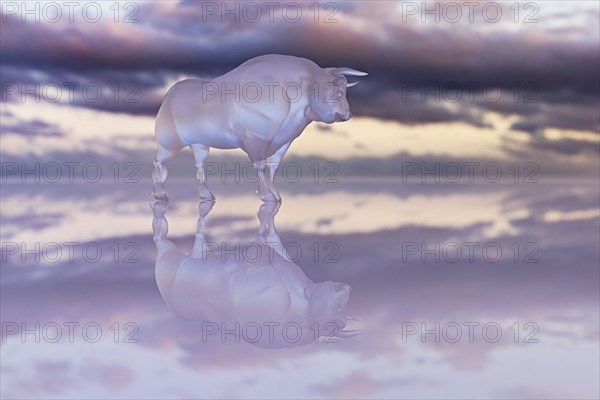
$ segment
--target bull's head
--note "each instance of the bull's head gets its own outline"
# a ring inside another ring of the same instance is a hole
[[[308,320],[318,324],[320,335],[329,336],[333,335],[338,337],[345,338],[351,337],[363,332],[358,330],[343,330],[346,325],[347,320],[356,320],[356,318],[347,315],[346,310],[347,304],[350,296],[351,288],[348,284],[337,282],[328,281],[320,283],[314,283],[305,289],[305,295],[309,299],[308,316]]]
[[[346,121],[352,117],[346,95],[347,88],[355,85],[359,82],[348,83],[345,76],[366,76],[367,73],[355,70],[347,67],[341,68],[324,68],[316,79],[316,83],[315,87],[311,87],[309,112],[308,117],[314,121],[329,123],[340,122]]]

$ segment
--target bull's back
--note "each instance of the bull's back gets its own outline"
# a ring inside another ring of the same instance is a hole
[[[256,57],[245,62],[236,68],[214,80],[234,80],[243,83],[254,82],[262,80],[270,82],[296,82],[300,77],[307,76],[311,76],[321,68],[309,59],[292,56],[271,54]]]

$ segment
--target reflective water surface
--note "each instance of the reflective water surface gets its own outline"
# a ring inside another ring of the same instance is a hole
[[[137,184],[3,185],[1,294],[2,334],[2,396],[8,398],[466,398],[588,398],[599,397],[599,248],[598,182],[594,181],[556,181],[534,184],[493,185],[408,184],[362,181],[332,184],[279,184],[283,203],[278,211],[262,208],[251,184],[212,185],[217,201],[199,227],[195,183],[169,183],[170,203],[166,212],[169,230],[162,243],[175,254],[162,275],[153,234],[148,181]],[[311,282],[329,282],[343,312],[359,320],[344,319],[345,329],[367,331],[347,339],[325,334],[301,343],[294,328],[276,334],[281,346],[262,346],[246,339],[270,333],[263,323],[301,321],[300,312],[289,318],[290,287],[304,289]],[[193,252],[195,239],[216,262],[209,272],[188,265],[170,275],[174,266]],[[270,241],[271,254],[283,267],[263,267],[256,260],[256,247],[245,244]],[[223,277],[217,266],[220,257],[238,273]],[[204,314],[198,319],[176,313]],[[179,289],[182,297],[174,298],[172,291]],[[197,229],[204,231],[198,242]]]

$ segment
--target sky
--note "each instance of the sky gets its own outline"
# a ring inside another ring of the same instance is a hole
[[[189,77],[214,78],[257,55],[276,53],[307,57],[323,67],[346,66],[370,73],[347,95],[354,118],[351,123],[329,125],[312,123],[287,154],[299,157],[319,157],[340,161],[352,172],[357,159],[376,159],[360,173],[373,176],[397,163],[399,158],[474,160],[481,159],[532,161],[544,164],[541,172],[558,173],[556,169],[586,173],[597,170],[598,151],[600,70],[598,5],[592,1],[519,3],[500,2],[472,8],[461,3],[422,3],[392,1],[324,3],[316,8],[307,2],[271,6],[261,3],[221,5],[217,2],[181,1],[153,1],[119,5],[117,15],[107,2],[65,9],[60,13],[40,2],[38,15],[10,2],[2,2],[2,153],[6,161],[27,157],[78,159],[83,155],[100,159],[145,157],[155,149],[152,139],[154,118],[166,91],[175,82]],[[229,152],[243,158],[243,153]]]

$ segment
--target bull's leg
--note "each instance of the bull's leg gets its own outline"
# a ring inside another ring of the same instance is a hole
[[[215,200],[203,200],[198,204],[199,214],[199,218],[197,224],[197,229],[194,243],[192,251],[190,254],[193,258],[204,259],[204,253],[206,249],[205,226],[205,221],[207,216],[212,209],[215,203]]]
[[[153,179],[153,190],[152,194],[155,200],[168,201],[169,199],[164,185],[168,175],[166,161],[170,160],[176,155],[177,151],[170,151],[159,144],[157,144],[157,151],[154,162]]]
[[[260,225],[257,235],[257,241],[271,247],[276,252],[289,261],[291,260],[275,227],[275,216],[278,212],[281,205],[281,202],[265,202],[260,206],[258,214]]]
[[[165,200],[157,200],[151,204],[151,208],[153,211],[153,220],[152,224],[154,236],[153,237],[155,242],[167,238],[168,230],[168,223],[165,217],[166,211],[169,203]]]
[[[259,180],[259,186],[257,192],[261,200],[265,202],[273,202],[277,201],[276,197],[275,197],[270,188],[269,179],[268,180],[267,162],[264,160],[253,163],[257,171],[258,176]]]
[[[269,171],[269,188],[275,198],[277,202],[281,202],[281,197],[274,185],[274,181],[276,172],[283,157],[289,148],[292,142],[288,142],[288,143],[284,145],[276,152],[272,156],[267,159],[267,163]]]
[[[198,190],[198,194],[202,202],[203,201],[213,201],[215,198],[209,189],[206,183],[206,175],[204,169],[204,163],[208,155],[209,151],[209,147],[201,144],[193,144],[190,146],[193,152],[197,169],[197,178],[199,183]]]
[[[271,223],[275,220],[270,217],[277,213],[280,207],[280,203],[272,202],[266,202],[261,205],[257,214],[259,219],[259,228],[257,234],[258,242],[264,243],[269,241],[270,237],[274,231],[274,227]]]

